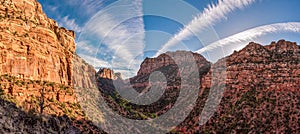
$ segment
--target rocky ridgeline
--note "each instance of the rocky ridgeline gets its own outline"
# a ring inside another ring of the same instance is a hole
[[[215,69],[218,75],[214,78],[211,77],[211,71],[206,74],[202,79],[201,92],[201,96],[207,96],[208,92],[211,87],[215,90],[220,89],[222,85],[226,85],[221,103],[213,117],[203,126],[199,126],[199,117],[205,101],[200,99],[196,105],[197,109],[194,109],[191,114],[181,125],[177,127],[177,130],[183,132],[216,132],[229,131],[235,133],[257,133],[266,132],[299,133],[299,121],[300,111],[299,113],[300,103],[300,69],[300,47],[295,43],[281,40],[277,42],[273,42],[269,45],[264,46],[252,42],[240,51],[236,51],[231,55],[219,60],[217,63],[213,64],[211,69]],[[216,85],[211,85],[211,79],[221,82]],[[218,70],[225,67],[225,69],[220,71]],[[219,77],[222,75],[227,77]]]
[[[300,51],[299,46],[295,43],[282,40],[277,42],[272,42],[270,45],[264,46],[255,43],[251,43],[239,52],[236,52],[227,58],[227,83],[231,85],[235,85],[234,89],[235,88],[249,88],[255,85],[266,90],[283,91],[299,91],[300,87],[300,78],[299,80],[300,72],[299,68],[300,66]],[[244,83],[235,83],[239,81]]]
[[[159,71],[166,70],[162,68],[165,67],[169,66],[169,68],[173,68],[163,74],[168,75],[169,75],[167,79],[171,79],[171,75],[170,74],[174,74],[173,78],[174,77],[176,77],[180,78],[182,74],[180,73],[184,70],[175,71],[173,72],[171,71],[175,69],[179,69],[178,66],[179,64],[185,67],[184,69],[187,71],[199,71],[200,78],[202,78],[202,75],[207,73],[207,70],[210,68],[211,64],[202,56],[196,53],[184,51],[178,51],[174,52],[168,52],[160,55],[156,58],[146,58],[142,63],[140,67],[140,69],[135,77],[131,78],[131,82],[136,89],[140,88],[144,88],[150,85],[148,80],[151,73],[155,71]],[[194,64],[198,65],[198,69],[194,68],[186,68],[189,67]],[[172,86],[168,86],[167,90],[168,89],[172,89]]]
[[[207,60],[204,57],[198,54],[190,52],[191,53],[189,53],[185,51],[176,51],[175,53],[173,52],[168,52],[160,55],[156,58],[146,58],[142,63],[140,66],[140,70],[138,71],[137,75],[149,74],[150,73],[154,70],[162,67],[174,64],[176,65],[176,62],[181,63],[188,63],[186,64],[193,63],[197,63],[200,68],[207,64],[203,64]],[[191,57],[192,55],[194,59],[189,58]],[[172,60],[174,59],[178,60],[176,61]],[[203,60],[204,62],[202,62]]]

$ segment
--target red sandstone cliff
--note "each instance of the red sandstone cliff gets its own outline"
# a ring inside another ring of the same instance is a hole
[[[202,56],[193,52],[189,53],[185,51],[178,51],[174,52],[169,52],[162,54],[155,58],[146,58],[140,66],[140,69],[137,74],[138,75],[146,74],[150,73],[154,70],[160,68],[164,66],[169,66],[167,65],[175,64],[176,65],[175,61],[171,58],[178,59],[177,63],[184,63],[189,64],[193,63],[198,64],[199,68],[200,68],[204,65],[206,65],[205,60],[206,62],[206,59]],[[193,58],[192,60],[190,54],[192,54]]]
[[[75,34],[73,31],[58,27],[58,23],[49,18],[43,13],[41,5],[35,0],[0,0],[0,86],[1,92],[0,99],[1,101],[0,110],[6,109],[7,105],[5,101],[13,101],[20,109],[7,112],[19,113],[23,110],[25,111],[21,113],[28,113],[29,111],[46,115],[61,116],[68,115],[62,120],[67,120],[68,117],[73,119],[66,122],[72,126],[79,127],[79,132],[81,131],[85,116],[76,98],[75,93],[74,86],[84,88],[96,88],[95,83],[95,69],[86,63],[79,57],[75,53],[75,41],[74,43]],[[12,132],[19,132],[13,124],[22,122],[22,118],[15,114],[19,118],[16,120],[8,115],[2,115],[8,121],[0,123],[1,132],[5,133]],[[81,125],[76,123],[76,119],[82,120]],[[55,131],[59,131],[59,126],[56,125]],[[42,131],[32,130],[33,133]],[[40,128],[39,124],[35,127]],[[42,130],[50,133],[51,131]],[[91,126],[89,123],[86,127]],[[6,122],[14,122],[9,124]],[[47,128],[45,125],[43,128]],[[23,132],[29,132],[27,130]]]
[[[210,88],[214,86],[213,90],[218,90],[221,86],[225,85],[224,94],[222,94],[222,100],[217,109],[217,111],[209,121],[204,125],[199,127],[199,117],[205,100],[199,100],[196,107],[191,114],[177,129],[182,132],[208,132],[229,131],[233,133],[261,133],[268,132],[299,133],[299,120],[300,114],[298,111],[299,107],[300,89],[300,73],[299,69],[300,65],[300,47],[295,43],[281,40],[277,42],[273,42],[269,45],[264,46],[252,42],[240,51],[235,52],[231,55],[219,60],[218,62],[212,65],[211,69],[215,69],[218,75],[213,78],[211,76],[211,71],[202,78],[201,92],[202,92],[201,96],[207,96]],[[211,86],[212,79],[221,82]],[[222,75],[226,77],[221,77]]]
[[[74,55],[73,58],[73,70],[72,81],[73,85],[75,88],[78,87],[85,89],[93,88],[97,88],[96,83],[96,71],[93,66],[92,66],[87,63],[81,58],[77,55]]]
[[[72,61],[75,50],[75,45],[74,41],[75,35],[73,31],[66,30],[65,28],[59,28],[57,23],[53,20],[48,18],[43,12],[40,4],[35,0],[2,0],[0,7],[0,58],[1,56],[0,65],[0,71],[2,87],[5,92],[9,93],[17,99],[20,103],[30,101],[30,96],[40,96],[40,90],[43,86],[45,80],[46,82],[52,84],[44,85],[51,90],[47,91],[46,98],[50,99],[52,98],[62,102],[76,102],[75,94],[73,93],[72,86],[73,63]],[[67,88],[71,90],[67,92],[61,89],[67,89]],[[18,81],[23,83],[20,85],[17,84]]]
[[[7,74],[27,79],[42,80],[54,82],[68,85],[72,85],[72,60],[75,49],[75,45],[74,41],[75,35],[73,31],[67,30],[64,28],[59,28],[57,22],[49,18],[43,13],[41,5],[35,0],[1,0],[0,11],[0,55],[1,59],[0,64],[0,74]]]
[[[56,84],[61,84],[72,88],[74,82],[75,87],[90,88],[96,88],[95,84],[95,69],[75,54],[75,41],[74,43],[75,34],[73,31],[63,28],[59,28],[57,22],[49,18],[43,13],[41,5],[35,0],[9,0],[11,1],[2,0],[0,7],[0,71],[0,75],[6,75],[15,77],[20,80],[45,81],[52,82]],[[38,90],[32,90],[35,92],[22,93],[24,97],[37,94]],[[76,102],[76,97],[72,94],[73,98],[67,99],[72,102]],[[55,94],[60,91],[59,88],[52,91]],[[9,85],[2,87],[6,90],[8,90]],[[17,88],[14,93],[18,94]]]
[[[103,68],[99,69],[99,70],[96,75],[97,78],[108,79],[114,80],[118,79],[122,79],[122,77],[121,73],[116,73],[112,70],[108,68]]]

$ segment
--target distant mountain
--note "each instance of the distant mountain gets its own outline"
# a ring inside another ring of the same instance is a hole
[[[276,132],[289,133],[299,133],[299,118],[300,114],[299,109],[300,99],[300,74],[299,70],[300,62],[300,47],[295,43],[282,40],[277,42],[273,42],[269,45],[265,46],[255,43],[251,43],[241,50],[220,60],[212,66],[212,69],[222,68],[222,66],[226,64],[226,70],[219,74],[226,74],[226,81],[217,85],[206,86],[200,90],[207,90],[213,86],[216,90],[221,85],[225,85],[225,88],[222,100],[217,111],[209,121],[204,125],[199,127],[198,123],[198,119],[193,116],[188,119],[178,127],[178,130],[184,132],[212,132],[210,131],[221,132],[254,133]],[[210,73],[208,73],[205,80],[201,83],[208,83],[212,80]],[[201,111],[194,110],[200,113]]]
[[[195,71],[199,77],[187,77],[191,80],[199,78],[201,84],[199,92],[199,97],[194,108],[187,118],[171,132],[195,133],[221,132],[242,133],[261,133],[268,132],[299,133],[300,119],[299,121],[300,114],[299,110],[300,104],[300,73],[299,69],[300,65],[300,47],[295,43],[281,40],[277,42],[273,42],[269,45],[265,46],[252,42],[240,51],[236,51],[231,55],[221,59],[217,62],[212,64],[205,60],[200,54],[192,53],[194,59],[185,59],[186,55],[190,53],[185,51],[169,52],[161,55],[156,58],[146,58],[142,64],[137,76],[130,79],[130,83],[135,90],[142,93],[148,91],[152,86],[149,82],[149,78],[152,73],[158,71],[163,73],[167,80],[167,89],[161,98],[157,101],[149,105],[137,105],[129,102],[121,98],[116,91],[113,80],[105,79],[98,77],[99,87],[111,107],[120,114],[128,118],[139,119],[143,120],[151,118],[156,118],[172,108],[179,94],[180,90],[181,79],[188,76],[180,76],[180,71],[177,64],[185,64],[185,68],[189,68],[192,62],[196,62],[200,71]],[[208,98],[209,91],[221,89],[222,86],[225,86],[221,102],[216,111],[206,124],[199,126],[200,115]],[[126,92],[128,85],[124,84],[121,91]],[[212,86],[212,80],[220,82]],[[196,89],[191,85],[184,85],[188,88]],[[216,75],[212,78],[212,70],[215,70]],[[193,71],[193,69],[186,69],[185,71]],[[225,74],[225,78],[220,76]],[[176,59],[177,63],[171,57]]]

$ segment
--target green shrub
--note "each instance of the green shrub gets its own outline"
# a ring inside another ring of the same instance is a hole
[[[46,85],[49,86],[53,87],[55,84],[54,82],[50,82]]]
[[[23,85],[26,85],[26,82],[25,81],[21,81],[22,86]]]
[[[35,83],[37,84],[41,84],[41,81],[40,80],[36,80]]]
[[[49,100],[50,102],[54,102],[55,100],[52,96]]]
[[[150,113],[150,117],[152,118],[156,118],[158,116],[154,113]]]
[[[29,35],[30,34],[26,33],[25,32],[24,37],[29,37]]]
[[[7,12],[4,17],[5,18],[9,18],[10,17]]]
[[[27,83],[29,84],[33,84],[34,82],[34,80],[31,80]]]
[[[68,88],[64,85],[62,84],[58,87],[62,90],[66,90]]]
[[[65,109],[66,108],[66,104],[65,103],[61,103],[61,107]]]
[[[13,35],[16,36],[17,32],[15,32],[17,31],[13,32]]]
[[[21,87],[20,82],[18,79],[15,83],[17,86]]]

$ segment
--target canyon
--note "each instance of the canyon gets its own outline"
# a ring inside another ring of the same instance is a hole
[[[219,133],[223,132],[240,133],[262,133],[266,132],[277,133],[299,133],[300,127],[300,99],[300,46],[293,42],[281,40],[265,46],[252,42],[242,49],[213,63],[209,62],[202,56],[196,53],[185,51],[167,52],[154,58],[146,58],[142,63],[136,76],[123,80],[122,75],[109,68],[102,68],[97,71],[76,54],[75,35],[73,31],[58,26],[57,22],[49,18],[43,13],[41,5],[35,0],[0,0],[0,124],[0,133],[32,132],[57,133],[106,133],[94,124],[105,121],[105,116],[101,115],[105,109],[99,109],[99,95],[103,97],[109,107],[123,117],[138,120],[146,120],[158,118],[170,110],[175,104],[179,95],[182,90],[198,90],[198,97],[188,116],[169,133]],[[122,92],[127,92],[131,87],[140,93],[146,93],[153,87],[159,88],[165,84],[165,91],[157,101],[148,105],[138,105],[123,98],[116,90],[116,86],[120,87]],[[212,117],[205,113],[201,115],[207,101],[219,98],[221,101]],[[151,81],[151,78],[160,77],[154,72],[160,72],[164,77],[166,81]],[[200,126],[198,121],[203,118],[209,118],[207,122]],[[221,94],[210,94],[213,90],[221,93],[220,89],[224,89]],[[187,95],[183,101],[191,99]],[[108,125],[118,127],[117,123]],[[130,123],[127,128],[132,127]]]

